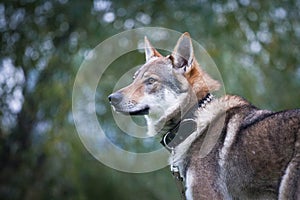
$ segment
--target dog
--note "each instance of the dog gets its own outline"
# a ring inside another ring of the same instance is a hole
[[[145,115],[148,129],[148,134],[152,136],[158,134],[162,139],[162,144],[172,152],[170,159],[170,166],[177,168],[185,184],[185,198],[192,200],[206,199],[213,200],[224,199],[228,200],[233,199],[265,199],[300,200],[300,109],[277,112],[259,109],[241,97],[233,95],[226,95],[219,97],[213,97],[212,93],[219,90],[220,84],[203,70],[195,58],[191,38],[188,33],[184,33],[179,39],[171,55],[163,56],[155,49],[145,36],[145,51],[146,63],[138,69],[131,84],[109,95],[109,101],[116,112],[132,115]]]

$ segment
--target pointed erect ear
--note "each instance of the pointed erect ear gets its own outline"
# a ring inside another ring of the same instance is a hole
[[[150,60],[153,57],[162,57],[162,56],[150,43],[146,36],[145,37],[145,51],[146,61]]]
[[[189,33],[186,32],[180,37],[175,47],[171,56],[172,58],[174,67],[179,68],[183,68],[184,72],[188,71],[192,64],[193,62],[194,56],[192,42]]]

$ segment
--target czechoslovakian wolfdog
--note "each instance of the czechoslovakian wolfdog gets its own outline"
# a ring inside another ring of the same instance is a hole
[[[115,111],[126,114],[135,115],[145,115],[149,135],[159,134],[163,139],[162,143],[173,152],[169,162],[173,166],[177,166],[182,177],[186,188],[185,195],[187,199],[207,199],[211,200],[220,199],[287,199],[300,200],[300,110],[292,110],[280,112],[273,112],[266,110],[260,110],[239,96],[226,95],[218,98],[212,96],[211,92],[219,90],[220,84],[206,73],[200,66],[194,56],[191,39],[188,33],[184,33],[179,39],[171,55],[164,57],[145,39],[145,45],[146,63],[135,73],[133,83],[109,96],[109,100]],[[208,152],[203,155],[203,146],[214,141]]]

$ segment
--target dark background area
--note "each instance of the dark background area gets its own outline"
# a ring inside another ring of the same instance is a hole
[[[0,139],[0,199],[77,199],[82,200],[89,199],[122,199],[126,200],[143,199],[178,199],[179,195],[168,168],[145,174],[129,174],[110,169],[93,158],[83,146],[77,134],[72,117],[72,92],[75,76],[86,54],[104,40],[122,31],[140,27],[153,26],[163,27],[182,32],[188,31],[193,39],[199,42],[208,52],[220,70],[227,92],[243,96],[259,107],[274,110],[279,110],[300,107],[300,0],[275,1],[243,0],[213,1],[204,0],[186,1],[168,0],[164,1],[148,0],[112,1],[96,0],[92,1],[66,0],[39,1],[35,0],[5,0],[0,3]],[[98,117],[103,120],[112,114],[105,94],[112,92],[113,84],[104,83],[105,91],[99,91],[97,102],[105,107]],[[141,57],[131,57],[124,65],[124,60],[116,61],[116,65],[122,65],[124,71],[116,68],[110,81],[115,82],[126,70],[143,63]],[[106,126],[115,126],[111,118]]]

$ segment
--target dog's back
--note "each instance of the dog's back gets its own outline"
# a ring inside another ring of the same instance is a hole
[[[201,146],[203,142],[203,137],[199,137],[192,145],[188,152],[185,163],[189,163],[186,167],[186,176],[191,188],[188,191],[194,199],[294,199],[296,200],[300,199],[300,110],[293,110],[275,113],[263,110],[259,110],[249,104],[241,106],[234,107],[226,111],[225,118],[225,125],[218,141],[214,148],[206,157],[202,158],[199,154]],[[206,132],[208,135],[213,133]]]

